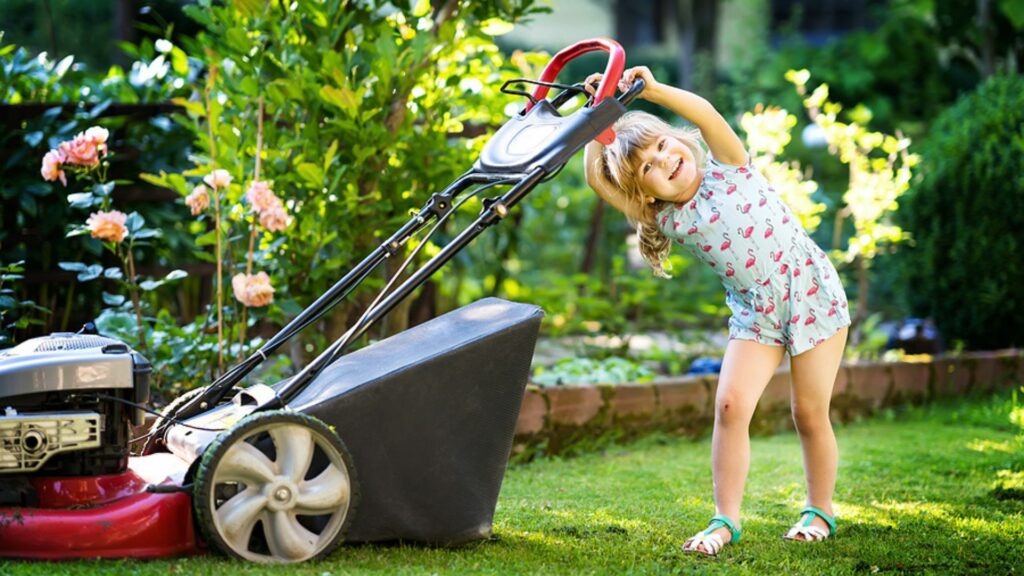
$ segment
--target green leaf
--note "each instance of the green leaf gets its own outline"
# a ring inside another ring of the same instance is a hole
[[[93,186],[93,193],[99,196],[104,197],[109,197],[113,191],[115,186],[115,182],[109,182],[105,183],[98,183]]]
[[[354,93],[351,89],[345,88],[339,88],[331,86],[322,86],[319,92],[322,99],[328,103],[338,107],[350,117],[355,115],[358,104]]]
[[[481,22],[481,31],[486,34],[492,36],[500,36],[511,32],[514,28],[513,24],[498,18],[491,18]]]
[[[51,79],[55,81],[60,79],[71,67],[74,61],[74,57],[70,55],[58,62],[53,71],[51,77]]]
[[[189,275],[186,271],[179,269],[175,269],[170,272],[164,277],[164,281],[167,282],[173,281],[187,277]]]
[[[102,200],[89,192],[83,192],[79,193],[73,193],[68,195],[67,200],[72,208],[81,209],[85,209],[101,204]]]
[[[242,54],[248,54],[251,48],[251,43],[244,28],[235,27],[227,30],[225,38],[229,47]]]
[[[233,0],[232,4],[237,11],[246,17],[252,18],[260,16],[262,11],[266,8],[266,2],[262,0]]]
[[[998,3],[998,7],[1007,18],[1019,32],[1024,26],[1024,0],[1003,0]]]
[[[88,114],[89,119],[94,119],[98,117],[113,103],[113,99],[107,99],[92,107]]]
[[[301,177],[315,187],[320,187],[323,185],[324,177],[324,172],[322,168],[315,164],[306,162],[299,165],[296,170]]]
[[[124,295],[111,294],[104,291],[102,294],[102,299],[104,303],[109,306],[120,306],[125,302],[126,298]]]
[[[35,131],[24,134],[24,140],[29,146],[34,147],[38,146],[42,141],[44,137],[44,133],[41,131]]]
[[[89,266],[84,270],[79,272],[77,276],[77,281],[85,282],[97,279],[104,270],[103,265],[95,264]]]
[[[178,74],[184,76],[189,72],[188,59],[184,51],[175,46],[171,51],[171,59],[172,69]]]
[[[146,182],[158,187],[169,188],[167,177],[167,173],[163,171],[158,175],[147,173],[140,173],[139,178]]]
[[[95,321],[98,332],[102,335],[119,339],[132,341],[136,336],[136,319],[131,313],[119,311],[109,308],[102,311]]]
[[[431,4],[430,0],[417,0],[417,1],[412,11],[412,15],[417,18],[422,17],[426,15],[430,12],[431,8]]]
[[[326,152],[324,156],[323,168],[324,172],[328,171],[334,159],[337,152],[338,146],[338,140],[334,139],[331,143]]]
[[[127,217],[125,224],[129,232],[133,234],[142,229],[145,224],[144,218],[137,212],[132,211]]]
[[[165,283],[161,280],[146,280],[139,283],[139,287],[145,291],[151,291],[157,289]]]
[[[212,230],[200,236],[196,240],[196,246],[202,247],[203,246],[216,245],[216,231]]]

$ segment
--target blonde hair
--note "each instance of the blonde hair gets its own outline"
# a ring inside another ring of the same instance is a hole
[[[645,112],[633,111],[627,113],[614,124],[613,129],[616,135],[615,141],[587,160],[587,183],[604,199],[625,215],[636,230],[641,256],[651,267],[655,275],[668,278],[665,268],[672,241],[662,233],[656,222],[656,216],[668,203],[660,199],[648,203],[639,181],[639,153],[665,134],[676,138],[690,149],[698,167],[704,166],[706,156],[698,130],[675,127],[654,115]]]

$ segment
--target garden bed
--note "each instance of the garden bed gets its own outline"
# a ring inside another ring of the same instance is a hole
[[[517,424],[514,456],[527,459],[537,453],[557,454],[593,443],[595,439],[629,437],[645,431],[661,430],[695,436],[703,434],[713,422],[717,374],[656,379],[652,382],[611,385],[565,385],[545,387],[531,385],[526,392]],[[925,357],[920,362],[861,362],[844,364],[839,371],[832,399],[833,421],[849,422],[871,414],[881,408],[910,403],[914,404],[976,392],[988,392],[1007,388],[1024,380],[1024,352],[1014,349],[992,352],[978,352],[947,356]],[[752,427],[753,433],[771,433],[793,427],[789,409],[791,380],[788,366],[782,366],[775,374],[766,388],[755,412]]]

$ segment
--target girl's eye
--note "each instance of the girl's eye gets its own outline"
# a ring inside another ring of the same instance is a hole
[[[663,149],[665,144],[665,140],[660,140],[658,143],[657,147],[658,151],[664,150]]]
[[[651,168],[651,164],[650,163],[646,163],[643,167],[642,169],[642,173],[644,174],[648,173]]]

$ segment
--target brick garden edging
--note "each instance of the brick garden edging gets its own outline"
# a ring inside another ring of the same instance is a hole
[[[557,453],[579,441],[605,434],[628,435],[643,431],[660,430],[696,435],[706,430],[713,421],[717,374],[660,379],[644,384],[600,385],[529,386],[524,397],[516,428],[516,454],[529,450],[531,446],[542,446],[545,453]],[[967,393],[996,391],[1024,381],[1024,351],[1012,350],[966,353],[954,356],[939,356],[927,362],[847,363],[840,368],[832,398],[831,413],[834,421],[847,422],[885,407],[952,397]],[[777,370],[759,402],[751,428],[753,433],[770,433],[793,427],[789,409],[791,380],[788,366]]]

